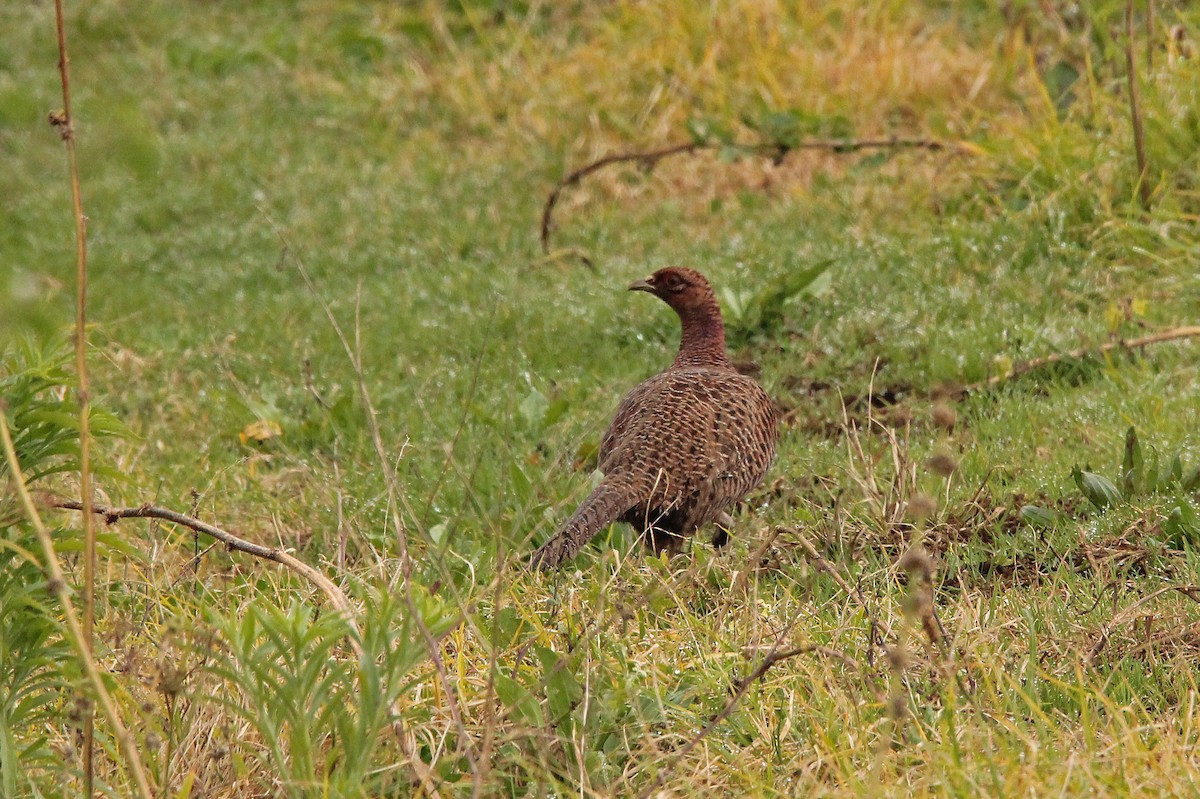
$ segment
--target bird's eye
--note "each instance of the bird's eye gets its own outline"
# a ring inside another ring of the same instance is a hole
[[[675,292],[682,291],[686,286],[685,282],[678,276],[672,275],[667,281],[666,287],[668,291]]]

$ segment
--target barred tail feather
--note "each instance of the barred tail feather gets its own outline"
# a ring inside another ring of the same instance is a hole
[[[587,543],[604,527],[617,519],[637,503],[629,487],[605,480],[601,482],[583,502],[552,538],[536,551],[531,558],[531,564],[541,569],[556,568],[576,556]]]

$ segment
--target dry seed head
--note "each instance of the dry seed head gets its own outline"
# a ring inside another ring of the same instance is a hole
[[[931,497],[925,494],[914,494],[909,500],[907,508],[907,516],[914,521],[919,521],[929,517],[935,513],[937,508],[936,501]]]
[[[932,420],[937,427],[947,430],[951,430],[955,426],[957,419],[957,414],[955,408],[945,401],[936,401],[932,408]]]
[[[928,468],[935,473],[944,477],[949,477],[958,467],[958,463],[954,456],[947,450],[941,449],[933,454],[927,462]]]
[[[907,653],[903,646],[897,645],[886,648],[886,654],[889,666],[894,672],[901,673],[907,668],[909,662]]]
[[[186,686],[187,669],[178,664],[164,659],[158,664],[157,687],[160,692],[166,695],[175,695],[183,692]]]
[[[921,545],[917,544],[909,548],[901,557],[897,563],[898,567],[906,573],[920,577],[924,581],[932,580],[933,569],[932,562],[927,553]]]

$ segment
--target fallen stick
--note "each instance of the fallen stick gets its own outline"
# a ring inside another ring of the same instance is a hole
[[[155,518],[175,523],[214,538],[223,543],[231,550],[238,551],[278,563],[298,573],[323,591],[337,610],[343,613],[346,620],[356,634],[348,639],[356,655],[361,659],[365,656],[358,638],[361,637],[354,610],[344,592],[318,570],[281,549],[259,545],[241,538],[223,529],[166,508],[145,504],[137,507],[115,508],[93,505],[91,509],[95,514],[103,516],[107,524],[113,524],[121,518]],[[440,798],[435,776],[427,764],[421,759],[403,723],[402,716],[397,705],[396,735],[400,746],[427,795]],[[48,504],[59,509],[82,511],[82,504],[78,501],[52,499]]]
[[[688,154],[730,146],[740,151],[768,158],[778,164],[784,160],[790,152],[798,150],[828,150],[840,153],[871,149],[922,149],[934,151],[955,147],[962,151],[970,151],[970,145],[960,142],[946,142],[934,139],[890,137],[875,139],[815,139],[802,141],[796,144],[768,143],[753,145],[731,145],[715,141],[695,141],[648,151],[623,152],[607,155],[574,170],[558,182],[547,197],[541,217],[540,239],[544,255],[549,255],[553,212],[563,191],[568,187],[577,184],[585,177],[606,167],[620,163],[637,162],[647,171],[653,169],[660,160],[677,155]]]
[[[962,387],[953,393],[954,399],[961,399],[971,393],[990,388],[1044,366],[1061,361],[1078,359],[1093,355],[1101,355],[1116,350],[1133,350],[1164,342],[1188,338],[1200,337],[1200,326],[1181,326],[1145,336],[1132,339],[1122,339],[1105,343],[1097,347],[1083,347],[1063,353],[1058,353],[1031,359],[1014,364],[1008,371]]]
[[[223,529],[169,509],[147,504],[138,507],[112,508],[96,505],[91,508],[94,513],[103,517],[110,525],[123,518],[153,518],[168,521],[207,535],[224,543],[228,549],[238,551],[278,563],[298,573],[324,592],[336,609],[344,613],[348,622],[357,634],[358,629],[353,608],[342,590],[318,570],[281,549],[256,544],[241,538]],[[71,500],[55,500],[50,503],[56,508],[79,511],[83,510],[81,502]],[[351,639],[357,651],[359,644]]]

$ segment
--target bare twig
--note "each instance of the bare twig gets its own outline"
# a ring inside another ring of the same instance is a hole
[[[605,156],[573,171],[557,183],[548,196],[541,216],[540,239],[544,255],[549,255],[553,213],[563,191],[591,174],[614,164],[636,162],[646,171],[652,170],[661,160],[678,155],[691,154],[707,150],[715,150],[729,145],[714,141],[694,141],[648,151],[616,153]],[[738,151],[771,159],[778,164],[791,152],[797,150],[826,150],[841,153],[872,149],[921,149],[936,151],[954,146],[963,151],[967,149],[964,145],[945,142],[936,139],[891,137],[876,139],[816,139],[803,141],[793,145],[774,143],[754,145],[733,145]]]
[[[359,630],[354,609],[342,590],[318,570],[281,549],[264,546],[247,541],[221,528],[171,510],[147,504],[138,507],[118,508],[92,506],[92,513],[103,516],[110,524],[121,518],[152,518],[175,523],[216,539],[234,551],[238,551],[278,563],[298,573],[324,592],[334,607],[341,612],[355,635],[348,639],[357,657],[361,659],[365,656],[361,646]],[[397,708],[396,734],[399,744],[427,795],[433,797],[440,797],[432,770],[421,760],[409,737]],[[51,503],[55,508],[82,511],[82,504],[71,500],[56,500]]]
[[[1200,337],[1200,326],[1181,326],[1138,338],[1113,341],[1094,347],[1083,347],[1064,353],[1053,354],[1016,363],[1006,374],[994,375],[986,379],[961,387],[951,395],[959,400],[969,394],[992,387],[1041,367],[1061,361],[1078,359],[1091,355],[1104,354],[1114,350],[1133,350],[1164,342],[1188,338]]]
[[[122,722],[115,703],[107,689],[99,669],[93,658],[90,645],[69,594],[69,590],[55,551],[52,537],[42,521],[27,487],[17,458],[6,415],[0,412],[0,438],[13,482],[24,508],[26,515],[33,526],[42,548],[45,559],[44,566],[49,578],[48,587],[60,604],[65,618],[68,636],[78,652],[81,664],[95,694],[99,705],[126,760],[126,765],[133,779],[138,795],[143,799],[152,799],[152,791],[133,736]]]
[[[691,153],[706,146],[701,142],[689,142],[651,151],[610,154],[573,171],[558,182],[548,196],[544,206],[541,218],[540,238],[543,251],[547,256],[550,252],[549,243],[553,211],[564,189],[577,183],[590,174],[613,164],[637,161],[646,169],[652,169],[660,159],[683,153]]]
[[[91,507],[93,513],[104,517],[110,525],[123,518],[153,518],[171,522],[219,540],[231,550],[238,551],[280,564],[299,574],[325,593],[337,610],[343,613],[352,628],[358,631],[354,610],[343,591],[318,570],[283,550],[254,543],[241,538],[221,528],[166,508],[145,504],[137,507],[113,508],[96,505]],[[54,500],[51,505],[57,508],[80,511],[84,509],[82,504],[72,500]],[[358,654],[362,654],[356,640],[353,644]]]
[[[868,609],[865,601],[858,589],[850,586],[837,569],[824,558],[806,536],[796,529],[783,527],[779,529],[787,532],[797,540],[808,556],[817,567],[829,574],[848,597],[852,597],[856,599],[866,612]]]
[[[714,728],[730,716],[752,686],[764,677],[771,668],[782,661],[805,654],[816,653],[836,658],[852,668],[860,665],[851,658],[831,648],[817,645],[807,645],[784,650],[780,649],[781,644],[798,620],[798,616],[790,622],[780,634],[772,648],[755,669],[737,683],[730,697],[720,711],[713,715],[699,731],[679,749],[674,752],[670,762],[661,769],[653,783],[639,794],[639,799],[646,799],[662,787],[673,767],[712,732]]]
[[[1143,209],[1149,209],[1151,202],[1151,188],[1149,184],[1148,164],[1145,148],[1145,133],[1136,74],[1133,33],[1133,0],[1127,0],[1125,16],[1126,34],[1125,50],[1128,82],[1129,86],[1129,100],[1134,139],[1134,146],[1138,172],[1138,179],[1137,183],[1140,201]]]
[[[80,453],[79,458],[80,492],[81,502],[92,502],[90,450],[89,387],[86,358],[86,298],[87,294],[86,217],[83,211],[71,101],[69,71],[69,56],[66,39],[63,0],[55,0],[56,27],[63,106],[60,113],[50,114],[50,124],[57,128],[66,148],[72,196],[76,246],[76,310],[74,340],[75,359],[78,387]],[[94,637],[96,541],[90,514],[85,514],[82,526],[84,543],[83,566],[83,635],[90,654]],[[94,716],[90,708],[83,717],[83,744],[84,794],[89,797],[94,793]]]
[[[1171,592],[1177,592],[1200,604],[1200,585],[1176,584],[1163,587],[1141,598],[1130,606],[1115,614],[1107,625],[1103,629],[1086,656],[1085,661],[1088,665],[1094,665],[1100,654],[1107,644],[1111,635],[1117,628],[1130,620],[1137,609],[1164,594]]]

